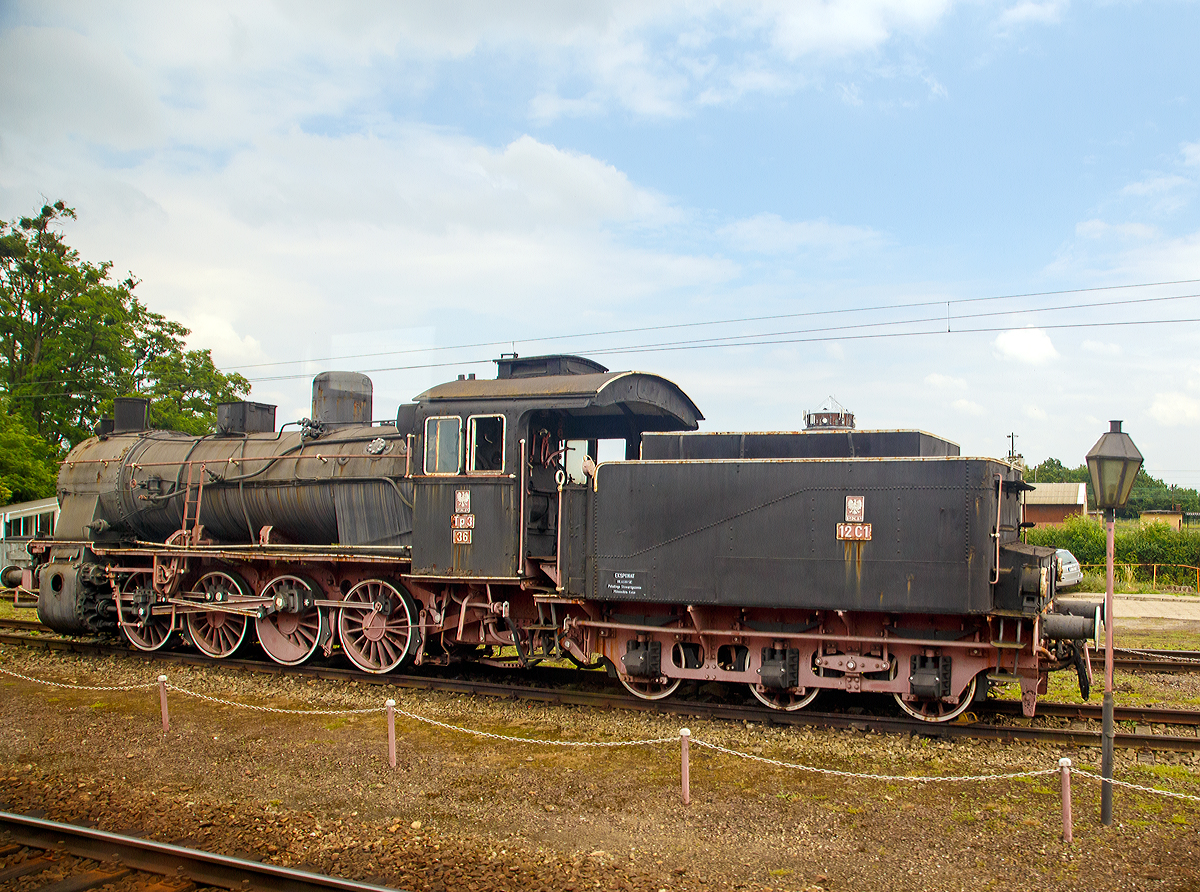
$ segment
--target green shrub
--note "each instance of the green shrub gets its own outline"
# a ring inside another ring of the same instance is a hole
[[[1186,568],[1200,566],[1200,532],[1189,530],[1177,530],[1162,522],[1118,526],[1115,535],[1115,565],[1159,564],[1156,581],[1160,585],[1196,587],[1196,571]],[[1076,514],[1058,526],[1045,526],[1026,531],[1028,543],[1068,549],[1083,565],[1098,565],[1102,576],[1105,561],[1106,535],[1103,523]],[[1128,582],[1148,581],[1156,575],[1151,567],[1135,567]],[[1120,579],[1131,574],[1131,570],[1116,567],[1116,576]]]

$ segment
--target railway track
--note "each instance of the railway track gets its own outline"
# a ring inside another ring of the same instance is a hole
[[[957,722],[942,724],[923,723],[908,717],[864,714],[857,705],[842,711],[801,710],[793,712],[771,710],[762,706],[679,698],[651,702],[633,697],[608,680],[602,671],[586,672],[581,686],[581,670],[540,667],[521,671],[519,682],[470,677],[477,667],[457,666],[452,670],[378,676],[312,661],[300,667],[285,667],[272,662],[230,658],[221,661],[225,667],[272,675],[285,673],[334,681],[354,681],[362,685],[388,685],[404,689],[436,690],[559,705],[573,705],[599,709],[621,709],[698,718],[790,726],[804,726],[893,734],[916,734],[940,738],[1038,742],[1080,747],[1101,746],[1101,706],[1093,704],[1038,703],[1040,720],[1023,719],[1018,701],[996,699],[987,701],[986,710],[1005,719],[1001,722],[985,722],[970,712]],[[1115,746],[1171,752],[1200,752],[1200,712],[1149,707],[1117,707],[1114,714],[1116,722],[1136,725],[1132,730],[1118,728]],[[119,655],[143,660],[158,673],[172,664],[213,667],[213,659],[183,651],[135,652],[120,644],[61,637],[22,635],[0,632],[0,642],[62,652],[101,656]],[[1048,719],[1071,721],[1067,728],[1041,723]],[[1168,726],[1182,733],[1152,732],[1152,725]]]
[[[45,892],[83,892],[116,883],[145,892],[183,892],[201,887],[227,889],[287,890],[297,892],[393,892],[386,887],[298,870],[58,822],[0,811],[0,885],[24,879],[23,888],[37,888]]]

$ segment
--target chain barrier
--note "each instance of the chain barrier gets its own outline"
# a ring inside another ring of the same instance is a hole
[[[1155,794],[1172,798],[1200,803],[1200,797],[1192,795],[1146,787],[1128,782],[1113,779],[1108,782],[1114,785],[1146,793]],[[1071,773],[1094,780],[1104,782],[1106,778],[1082,769],[1074,768]]]
[[[520,743],[567,747],[614,747],[648,745],[653,745],[676,742],[678,737],[671,737],[608,742],[592,741],[567,741],[516,737],[457,726],[425,717],[403,710],[396,709],[396,714],[433,726],[485,738]]]
[[[188,690],[169,683],[165,686],[169,689],[191,697],[222,705],[230,706],[269,713],[295,715],[355,715],[384,712],[384,707],[376,707],[357,709],[321,710],[317,709],[288,709],[244,703],[211,696]]]
[[[1058,768],[1001,774],[968,776],[893,776],[850,772],[791,763],[752,754],[744,753],[698,739],[692,738],[690,743],[728,755],[772,765],[778,767],[846,778],[893,782],[938,783],[984,781],[1001,780],[1058,774]]]
[[[1165,661],[1170,660],[1176,662],[1191,664],[1200,664],[1200,659],[1175,656],[1170,656],[1166,654],[1139,650],[1127,648],[1123,648],[1124,652],[1147,658]]]
[[[1105,778],[1080,768],[1072,768],[1069,759],[1060,760],[1059,767],[1008,773],[962,776],[923,776],[859,773],[800,764],[740,751],[692,737],[689,729],[682,729],[679,736],[652,738],[623,741],[576,741],[518,737],[459,726],[395,708],[395,700],[388,699],[385,706],[356,709],[289,709],[244,703],[203,694],[168,683],[166,676],[159,676],[156,682],[123,686],[93,686],[56,682],[25,675],[0,667],[0,674],[30,682],[57,688],[85,691],[126,692],[159,687],[162,703],[163,731],[170,729],[165,691],[170,690],[207,702],[272,714],[330,716],[386,713],[389,733],[389,765],[396,767],[394,717],[398,715],[434,727],[486,739],[514,743],[577,748],[607,748],[681,743],[683,792],[684,804],[690,803],[689,778],[689,743],[714,752],[779,768],[809,772],[825,776],[892,783],[960,783],[1010,780],[1062,774],[1063,778],[1064,839],[1071,840],[1071,819],[1069,777],[1073,774],[1104,783]],[[1130,790],[1200,804],[1200,796],[1162,790],[1113,779],[1111,784]]]
[[[59,688],[86,691],[113,692],[123,692],[148,689],[156,686],[156,682],[136,685],[122,686],[89,686],[55,682],[24,675],[0,667],[0,673],[12,677],[31,682]]]

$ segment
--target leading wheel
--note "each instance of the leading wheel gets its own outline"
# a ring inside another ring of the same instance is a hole
[[[397,583],[379,579],[372,579],[357,583],[346,595],[338,614],[338,631],[343,650],[354,665],[368,673],[381,674],[391,671],[416,654],[420,646],[420,636],[418,628],[418,610],[415,602],[406,589]]]
[[[947,722],[956,718],[967,710],[973,701],[976,688],[976,678],[973,677],[962,693],[957,704],[951,704],[938,700],[919,700],[911,702],[905,701],[900,693],[894,693],[895,700],[905,712],[916,719],[928,722]]]
[[[778,690],[772,689],[760,690],[758,685],[750,682],[749,686],[752,693],[761,703],[773,709],[788,711],[794,711],[807,707],[816,697],[821,689],[814,687],[809,689],[801,688],[794,690]]]
[[[324,612],[314,604],[321,591],[316,584],[302,577],[289,575],[278,577],[267,584],[262,593],[263,598],[272,598],[278,611],[256,620],[256,629],[260,645],[271,659],[283,665],[298,665],[310,658],[328,634]]]
[[[174,623],[173,612],[154,614],[152,608],[158,597],[152,586],[152,571],[143,571],[130,574],[120,585],[116,598],[122,632],[135,648],[145,651],[155,651],[163,647],[170,638]]]
[[[247,616],[219,611],[203,611],[187,614],[187,623],[190,636],[196,647],[207,656],[220,659],[231,656],[244,641],[249,624]],[[201,578],[195,587],[195,592],[204,594],[206,602],[228,602],[247,597],[250,588],[237,576],[226,572],[217,571],[208,574]]]
[[[681,684],[682,679],[669,679],[659,678],[651,679],[637,678],[619,674],[618,677],[624,687],[638,698],[651,701],[663,699],[671,695]]]

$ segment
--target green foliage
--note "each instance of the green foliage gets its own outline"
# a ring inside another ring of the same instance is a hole
[[[1128,504],[1117,512],[1118,517],[1137,518],[1143,511],[1164,510],[1200,511],[1200,494],[1195,489],[1183,488],[1167,484],[1161,480],[1150,476],[1143,467],[1138,471]],[[1025,476],[1027,480],[1036,483],[1065,482],[1086,482],[1088,505],[1095,507],[1095,496],[1086,462],[1074,468],[1068,468],[1055,458],[1049,458],[1028,470]]]
[[[1116,575],[1132,575],[1131,581],[1145,581],[1156,576],[1159,585],[1177,585],[1195,587],[1195,571],[1182,568],[1200,566],[1200,532],[1189,530],[1177,530],[1162,521],[1118,526],[1114,538],[1114,563],[1123,567]],[[1028,543],[1068,549],[1083,564],[1104,566],[1106,558],[1106,533],[1103,524],[1090,518],[1071,516],[1061,525],[1045,526],[1027,530],[1026,537]],[[1156,575],[1150,567],[1128,571],[1123,568],[1134,564],[1178,565],[1174,567],[1160,566]]]
[[[29,429],[21,416],[0,413],[0,500],[0,504],[33,500],[51,496],[55,493],[56,467],[54,451],[45,440]]]
[[[111,263],[94,264],[84,260],[64,241],[61,224],[76,217],[75,211],[60,201],[43,206],[37,215],[0,222],[0,416],[0,437],[14,448],[11,456],[7,447],[0,468],[0,498],[10,499],[53,495],[57,460],[92,432],[115,395],[150,396],[150,423],[201,435],[215,430],[214,403],[236,399],[250,392],[249,384],[243,376],[219,372],[208,351],[185,349],[186,327],[151,311],[132,294],[138,283],[131,274],[121,281],[111,280]],[[20,478],[26,481],[14,487],[11,482]]]
[[[1103,525],[1089,518],[1079,515],[1070,515],[1062,525],[1051,525],[1034,528],[1026,531],[1026,539],[1030,544],[1045,545],[1056,548],[1064,548],[1072,552],[1081,564],[1104,563],[1106,548],[1106,535]]]

